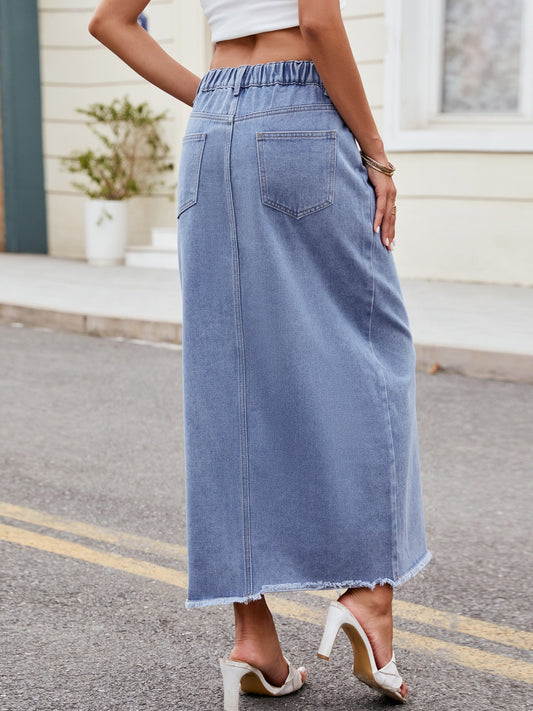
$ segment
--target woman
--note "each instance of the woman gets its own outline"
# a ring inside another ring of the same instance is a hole
[[[264,592],[347,587],[330,609],[318,656],[327,658],[340,626],[350,637],[354,650],[354,673],[367,684],[402,702],[408,691],[396,669],[392,647],[392,589],[422,569],[430,559],[425,542],[419,472],[413,343],[393,258],[396,192],[392,172],[350,49],[337,0],[201,0],[215,42],[211,70],[201,79],[173,60],[136,22],[147,0],[101,0],[90,24],[90,32],[146,79],[193,108],[182,147],[178,192],[179,252],[183,302],[184,413],[189,563],[188,607],[233,603],[237,636],[230,658],[221,662],[227,711],[237,710],[239,690],[276,695],[294,692],[305,682],[305,668],[295,669],[283,656]]]

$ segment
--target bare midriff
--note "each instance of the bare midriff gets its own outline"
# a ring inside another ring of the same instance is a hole
[[[301,33],[299,27],[260,33],[240,38],[216,42],[211,64],[211,69],[226,67],[233,67],[281,61],[304,60],[311,60],[310,56]]]

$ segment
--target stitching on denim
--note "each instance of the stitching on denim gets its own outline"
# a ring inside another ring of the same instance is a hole
[[[256,82],[252,83],[244,82],[239,85],[241,89],[252,87],[275,86],[275,85],[284,86],[298,85],[299,86],[316,86],[322,89],[324,88],[322,83],[314,81],[297,81],[293,80],[287,81],[276,80],[271,82]],[[204,87],[199,90],[201,92],[208,92],[215,91],[219,89],[234,89],[234,83],[229,84],[219,84],[213,87]]]
[[[272,131],[256,133],[256,143],[260,177],[260,186],[262,203],[266,206],[273,208],[296,219],[300,219],[308,215],[319,211],[333,204],[334,196],[334,178],[336,166],[336,130],[319,130],[317,131]],[[301,210],[297,211],[288,206],[274,200],[268,196],[268,184],[266,170],[266,159],[264,151],[264,142],[271,140],[296,139],[326,140],[330,152],[329,161],[327,192],[326,200]]]
[[[266,140],[291,139],[297,138],[326,139],[335,139],[336,135],[336,131],[332,130],[319,130],[315,131],[278,131],[258,132],[256,135],[258,140],[262,141]]]
[[[306,208],[297,212],[286,206],[275,202],[269,198],[265,198],[263,202],[266,205],[291,216],[297,219],[301,219],[301,218],[330,206],[333,204],[331,200],[327,200],[312,207]]]
[[[372,292],[368,331],[368,337],[371,350],[379,371],[382,378],[384,398],[386,409],[388,423],[389,445],[389,454],[392,454],[391,463],[391,485],[390,489],[391,521],[391,559],[393,575],[396,576],[398,568],[398,526],[397,503],[397,480],[396,461],[389,401],[387,384],[383,366],[377,357],[372,341],[372,320],[375,296],[375,275],[373,255],[374,251],[374,246],[377,240],[377,235],[373,232],[372,237],[370,253],[370,257],[372,278]]]
[[[229,114],[218,114],[207,112],[193,111],[190,116],[192,119],[203,118],[224,123],[232,123],[233,117]]]
[[[370,581],[352,579],[335,582],[331,581],[315,581],[300,583],[292,583],[262,586],[259,592],[243,596],[232,596],[195,600],[186,599],[185,608],[192,609],[216,605],[231,604],[236,602],[244,603],[259,599],[265,594],[279,592],[289,592],[311,590],[323,590],[328,589],[339,590],[347,588],[363,587],[373,589],[378,585],[388,584],[395,588],[402,585],[423,570],[432,558],[431,552],[426,550],[423,556],[401,576],[395,578],[383,577]]]
[[[195,142],[195,141],[200,142],[206,141],[205,140],[206,134],[207,133],[204,132],[200,133],[190,133],[183,136],[182,143]]]
[[[189,134],[184,137],[182,143],[184,144],[193,142],[199,144],[196,149],[196,154],[193,159],[196,161],[195,168],[194,178],[191,185],[192,189],[192,197],[182,204],[178,204],[177,215],[178,219],[182,213],[197,203],[198,195],[200,171],[207,133],[196,133],[194,134]]]
[[[328,192],[330,203],[333,204],[334,200],[335,177],[336,173],[337,153],[337,132],[333,130],[333,143],[332,148],[333,154],[330,165],[329,179]]]
[[[198,110],[194,110],[191,114],[191,118],[204,118],[227,123],[232,121],[235,123],[251,120],[265,116],[289,114],[305,111],[328,111],[335,112],[336,110],[332,105],[324,104],[311,104],[295,107],[281,107],[274,109],[249,113],[234,117],[230,114],[205,112]]]
[[[250,593],[253,588],[250,517],[249,467],[248,452],[246,393],[245,351],[244,342],[240,280],[240,268],[236,221],[231,182],[231,151],[234,126],[232,121],[229,127],[225,159],[225,180],[231,229],[230,229],[232,249],[233,275],[233,286],[235,310],[235,321],[237,341],[239,386],[240,429],[241,445],[241,463],[243,510],[243,546],[245,585]],[[233,101],[233,112],[237,108],[238,98],[237,94]]]
[[[264,191],[266,187],[266,171],[264,158],[263,153],[263,142],[258,141],[256,136],[256,150],[257,154],[258,164],[260,183],[260,190],[262,201],[264,196]]]
[[[291,115],[289,114],[305,111],[337,111],[333,105],[325,104],[310,104],[308,105],[303,105],[295,107],[283,107],[245,114],[235,117],[235,122],[246,120],[250,120],[259,117],[284,114]]]
[[[233,92],[235,97],[238,96],[243,86],[242,80],[247,68],[246,66],[241,66],[236,69],[236,74],[233,87]]]

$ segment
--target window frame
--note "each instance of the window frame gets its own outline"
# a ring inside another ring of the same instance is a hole
[[[507,152],[533,152],[533,3],[523,0],[523,10],[519,107],[516,114],[496,112],[492,113],[442,113],[441,108],[445,0],[386,0],[385,13],[388,41],[385,64],[384,138],[388,149],[394,151],[417,151],[440,150]]]

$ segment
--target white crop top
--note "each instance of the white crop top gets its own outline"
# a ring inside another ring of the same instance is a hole
[[[228,40],[255,34],[299,26],[298,9],[298,0],[199,0],[211,30],[213,42]],[[340,0],[341,9],[345,6],[347,0]]]

